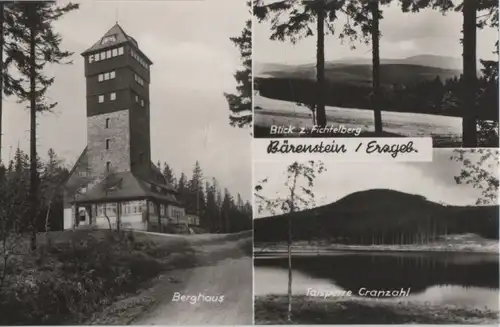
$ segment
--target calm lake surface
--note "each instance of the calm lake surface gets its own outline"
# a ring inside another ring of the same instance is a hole
[[[371,253],[338,252],[326,255],[297,255],[292,258],[293,275],[292,290],[294,295],[306,295],[308,287],[323,292],[338,292],[351,290],[355,298],[360,288],[372,290],[395,290],[411,288],[409,296],[377,299],[383,301],[413,301],[438,305],[454,305],[499,310],[499,262],[497,254],[452,253],[407,253],[385,252]],[[255,295],[287,294],[288,272],[288,258],[282,254],[272,254],[260,255],[256,254],[254,264]]]

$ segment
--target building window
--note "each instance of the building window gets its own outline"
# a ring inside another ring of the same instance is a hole
[[[132,58],[133,58],[142,66],[147,69],[148,69],[148,65],[143,58],[140,57],[135,51],[131,50],[131,54]]]
[[[111,71],[111,72],[102,73],[98,75],[98,81],[100,82],[108,80],[113,79],[117,76],[116,75],[115,71]]]
[[[111,49],[101,52],[95,54],[89,55],[88,59],[90,64],[91,63],[111,58],[125,54],[124,53],[124,47],[119,47],[121,48],[117,48]]]
[[[114,92],[112,93],[110,93],[110,100],[112,101],[116,100],[116,93]]]
[[[106,118],[105,123],[105,127],[106,129],[110,127],[110,118]]]
[[[99,103],[103,103],[104,101],[104,95],[99,95],[98,97],[98,101]]]
[[[107,150],[109,150],[110,146],[110,139],[106,139],[105,143],[106,149]]]
[[[106,172],[110,172],[111,167],[111,163],[108,161],[106,164]]]
[[[141,77],[136,74],[134,74],[135,80],[139,85],[144,86],[144,81]]]
[[[106,44],[114,42],[116,42],[116,35],[109,35],[111,36],[107,36],[102,39],[101,44]]]
[[[138,104],[139,103],[139,99],[138,95],[135,95],[135,100]]]

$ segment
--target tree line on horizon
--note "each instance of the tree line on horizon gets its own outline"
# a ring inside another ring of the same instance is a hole
[[[326,92],[325,65],[325,35],[329,33],[334,34],[337,27],[339,39],[350,41],[352,47],[355,41],[371,44],[372,58],[372,83],[369,95],[370,105],[374,112],[375,133],[383,133],[383,125],[381,113],[383,106],[383,88],[381,84],[380,43],[381,32],[379,23],[383,18],[382,6],[397,3],[403,13],[412,13],[417,14],[420,10],[433,9],[445,14],[451,11],[463,12],[463,37],[460,41],[463,47],[463,73],[460,85],[460,91],[457,95],[462,119],[463,147],[476,147],[481,136],[477,137],[484,129],[496,131],[498,138],[498,120],[494,127],[486,126],[478,116],[478,96],[485,92],[477,76],[477,62],[476,47],[477,29],[487,27],[498,28],[498,0],[430,0],[426,1],[412,0],[309,0],[297,1],[281,0],[270,3],[264,0],[253,0],[253,13],[259,22],[267,21],[271,22],[270,40],[295,43],[306,37],[316,35],[316,87],[314,91],[314,104],[305,103],[313,108],[317,124],[323,126],[327,124],[325,109]],[[484,71],[498,66],[498,61],[483,61]],[[498,88],[498,69],[487,72],[491,73],[487,79],[492,79]],[[342,27],[336,26],[336,22],[341,15],[347,18]],[[498,53],[498,40],[496,40],[494,53]]]

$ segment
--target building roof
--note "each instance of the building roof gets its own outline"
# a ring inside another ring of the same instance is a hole
[[[78,203],[91,203],[117,201],[124,201],[151,198],[165,202],[176,204],[180,203],[174,195],[166,190],[150,186],[153,185],[140,179],[135,176],[130,172],[119,172],[109,176],[90,188],[85,194],[77,195],[73,202]]]
[[[111,47],[114,47],[118,45],[128,43],[133,45],[137,49],[150,65],[152,64],[151,60],[140,50],[137,41],[132,37],[128,35],[118,23],[117,23],[107,32],[92,46],[80,54],[83,56]],[[112,42],[108,42],[104,43],[103,40],[108,37],[114,37],[116,41]]]
[[[104,202],[117,200],[123,201],[146,198],[153,198],[165,202],[176,204],[180,204],[180,202],[176,197],[177,189],[171,185],[167,185],[164,177],[158,167],[151,163],[150,178],[139,178],[129,171],[125,172],[118,172],[111,175],[107,178],[94,185],[84,194],[78,194],[73,198],[74,192],[78,192],[79,185],[82,181],[70,177],[81,172],[89,172],[87,147],[85,148],[70,172],[70,176],[66,182],[66,191],[73,194],[67,194],[72,198],[71,202],[83,203],[88,202]],[[114,183],[117,185],[109,185]]]

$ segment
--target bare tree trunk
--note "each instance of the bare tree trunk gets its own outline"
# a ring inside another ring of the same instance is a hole
[[[4,46],[4,33],[3,29],[4,23],[4,3],[0,1],[0,164],[2,161],[2,135],[3,131],[2,127],[3,107],[3,88],[4,80],[3,82],[4,66],[4,60],[3,56]]]
[[[110,232],[111,230],[112,232],[112,225],[109,217],[107,213],[107,207],[106,203],[104,203],[103,208],[104,215],[108,222]]]
[[[292,226],[291,218],[289,216],[288,218],[288,240],[287,244],[288,250],[288,309],[287,318],[288,322],[292,322],[292,257],[291,253],[292,241],[292,230],[291,226]]]
[[[120,231],[121,217],[120,204],[118,201],[116,204],[116,219],[117,227],[117,231]]]
[[[317,124],[320,126],[326,126],[325,99],[325,78],[324,71],[325,67],[324,44],[324,33],[325,12],[322,0],[317,5],[317,63],[316,71],[317,75],[317,85],[316,114]]]
[[[476,107],[477,68],[476,65],[476,38],[477,40],[476,29],[477,0],[464,0],[463,5],[463,92],[463,101],[462,105],[463,115],[462,123],[463,137],[463,147],[477,147]]]
[[[288,308],[287,319],[290,324],[292,321],[292,255],[291,251],[292,245],[292,224],[291,215],[288,218],[288,240],[287,244],[288,248]],[[290,196],[290,213],[295,212],[295,192],[297,179],[298,175],[297,169],[295,172],[293,184],[290,190],[291,191]]]
[[[32,4],[30,10],[30,17],[31,22],[30,31],[30,191],[31,227],[32,231],[31,238],[31,249],[36,250],[36,237],[38,197],[37,191],[38,185],[37,167],[36,134],[36,115],[37,111],[36,100],[37,100],[36,87],[36,28],[35,24],[36,20],[35,16],[36,14],[36,4]]]
[[[382,123],[380,103],[380,65],[379,42],[380,33],[379,28],[379,0],[372,0],[370,3],[373,21],[371,34],[372,40],[372,70],[373,106],[374,114],[375,132],[380,133],[382,132]]]
[[[45,220],[45,235],[47,235],[49,228],[49,220],[51,207],[52,201],[52,197],[49,201],[47,212]]]

